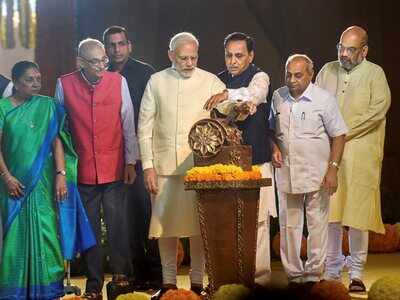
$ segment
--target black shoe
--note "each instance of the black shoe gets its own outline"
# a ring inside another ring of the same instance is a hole
[[[352,279],[350,282],[349,287],[349,289],[348,287],[350,293],[364,293],[366,292],[366,288],[362,280],[358,279]]]
[[[133,279],[130,279],[129,281],[131,289],[135,291],[141,291],[154,289],[150,286],[150,283],[145,281]]]
[[[157,300],[161,299],[161,298],[168,290],[173,289],[177,289],[177,286],[175,285],[165,285],[160,289],[156,292],[156,293],[152,295],[150,299],[153,300]]]
[[[209,288],[204,288],[200,285],[193,284],[195,285],[191,285],[191,291],[192,291],[198,295],[199,296],[201,296],[206,297],[209,293]]]
[[[301,300],[310,300],[310,296],[312,287],[313,287],[316,282],[309,281],[307,282],[300,282],[302,283],[294,282],[289,282],[288,288],[288,292],[291,297],[297,297],[294,299]]]
[[[290,281],[288,285],[288,289],[291,290],[296,290],[302,287],[303,284],[298,282]]]
[[[150,289],[154,290],[161,289],[162,285],[162,282],[161,282],[157,280],[150,280],[146,282],[148,283],[147,284],[149,288]]]
[[[96,300],[100,300],[104,299],[102,297],[102,293],[96,292],[88,292],[86,291],[81,297],[81,299]]]
[[[311,293],[311,291],[314,285],[320,281],[316,282],[317,281],[307,281],[302,284],[302,289],[307,293]]]
[[[142,277],[140,278],[134,277],[130,277],[129,279],[129,283],[132,290],[138,291],[157,290],[161,289],[162,285],[162,281],[158,280],[146,279]]]

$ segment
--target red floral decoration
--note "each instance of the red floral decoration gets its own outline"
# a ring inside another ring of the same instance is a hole
[[[310,298],[314,300],[351,300],[351,298],[345,286],[339,281],[333,281],[325,280],[314,284],[311,290],[311,296]]]
[[[400,234],[396,229],[396,225],[385,224],[385,234],[381,234],[370,232],[369,237],[369,252],[374,253],[384,253],[397,252],[400,241]]]
[[[162,296],[160,300],[201,300],[200,296],[199,296],[195,293],[193,291],[182,289],[171,290],[173,289],[169,290]]]
[[[396,223],[394,226],[399,236],[400,236],[400,223]],[[400,249],[400,240],[399,238],[398,249],[399,251]]]

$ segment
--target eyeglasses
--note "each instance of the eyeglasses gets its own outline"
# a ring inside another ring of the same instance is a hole
[[[110,61],[108,57],[104,57],[101,59],[93,59],[89,60],[81,56],[80,57],[80,58],[92,66],[99,67],[100,67],[101,64],[106,67],[108,66]]]
[[[355,54],[356,52],[357,51],[361,49],[367,45],[364,45],[360,47],[346,47],[339,43],[336,46],[336,47],[339,52],[343,52],[346,51],[351,55]]]

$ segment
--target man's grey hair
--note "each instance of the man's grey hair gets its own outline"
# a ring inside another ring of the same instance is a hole
[[[302,60],[307,63],[307,70],[311,75],[314,71],[314,64],[313,62],[307,55],[303,54],[294,54],[290,56],[289,56],[286,62],[285,67],[285,71],[286,71],[288,66],[292,61],[297,60]]]
[[[169,46],[169,50],[171,51],[175,51],[180,45],[188,43],[192,43],[194,42],[197,46],[198,47],[199,46],[199,42],[197,38],[191,33],[187,32],[182,32],[173,36],[170,41]]]
[[[105,50],[104,44],[100,41],[96,39],[88,38],[85,39],[81,41],[80,42],[78,46],[78,53],[77,53],[79,57],[85,56],[85,55],[89,49],[94,49],[92,48],[98,47],[104,50]]]

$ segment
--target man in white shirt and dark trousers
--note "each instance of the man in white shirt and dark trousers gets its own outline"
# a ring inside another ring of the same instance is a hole
[[[327,252],[328,222],[329,196],[337,190],[337,172],[343,151],[344,145],[344,140],[347,129],[338,107],[336,99],[326,91],[314,85],[311,81],[314,73],[313,68],[313,62],[306,55],[296,54],[288,58],[285,69],[285,78],[286,86],[280,88],[273,93],[272,104],[271,123],[275,130],[275,142],[272,158],[272,162],[276,169],[276,180],[279,198],[280,245],[281,259],[291,285],[307,283],[307,287],[311,287],[312,283],[320,281]],[[304,207],[306,214],[308,232],[307,245],[307,260],[304,265],[300,256],[300,251],[304,221]]]
[[[272,178],[271,155],[272,145],[270,132],[268,126],[268,118],[270,111],[270,95],[269,91],[270,81],[268,75],[252,63],[254,58],[254,41],[249,35],[239,32],[234,32],[225,37],[224,44],[226,70],[217,75],[226,84],[227,88],[224,92],[214,95],[208,100],[205,107],[209,110],[215,107],[222,113],[227,114],[233,106],[240,112],[236,122],[237,126],[242,132],[244,144],[252,145],[252,163],[260,166],[263,177]],[[261,188],[260,195],[257,241],[256,260],[255,283],[265,286],[269,281],[271,273],[270,262],[270,247],[269,216],[276,216],[274,185],[267,187]]]

